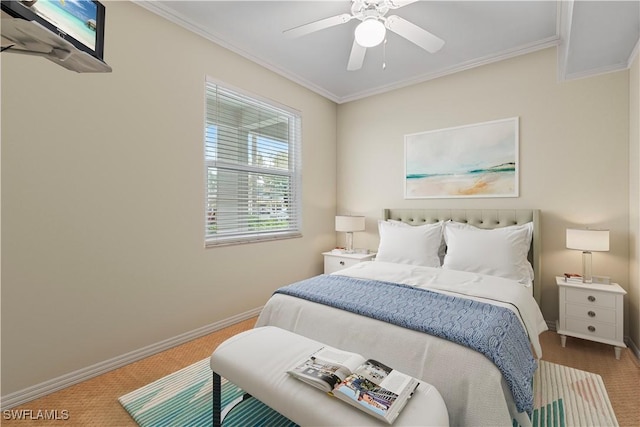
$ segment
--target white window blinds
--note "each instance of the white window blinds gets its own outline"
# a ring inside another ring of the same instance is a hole
[[[206,85],[205,161],[206,175],[206,221],[205,236],[206,246],[210,246],[297,237],[301,235],[301,119],[299,113],[282,106],[224,87],[208,79]]]

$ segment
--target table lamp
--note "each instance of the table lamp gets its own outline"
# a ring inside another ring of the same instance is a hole
[[[582,250],[583,270],[582,269],[583,283],[592,283],[592,251],[609,251],[609,230],[579,229],[566,229],[566,248],[571,249]]]
[[[335,230],[339,232],[346,232],[346,253],[354,253],[353,244],[353,232],[365,230],[365,216],[335,216]]]

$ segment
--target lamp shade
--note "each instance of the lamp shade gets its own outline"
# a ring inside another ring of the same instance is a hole
[[[569,249],[573,249],[587,251],[609,251],[609,230],[576,229],[566,229],[566,247]]]
[[[348,232],[365,231],[365,216],[335,216],[335,230],[339,232]]]
[[[361,46],[367,48],[377,46],[384,40],[386,33],[386,29],[383,23],[374,17],[370,17],[363,20],[355,29],[355,41]]]

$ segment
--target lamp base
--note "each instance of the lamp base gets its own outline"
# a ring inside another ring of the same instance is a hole
[[[582,255],[583,267],[582,273],[583,279],[583,283],[592,283],[593,279],[592,274],[592,253],[588,251],[583,251]]]
[[[346,246],[345,253],[348,254],[352,254],[354,253],[353,244],[353,232],[346,232]]]

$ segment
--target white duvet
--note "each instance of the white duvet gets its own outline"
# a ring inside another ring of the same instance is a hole
[[[280,327],[339,348],[360,353],[369,358],[373,358],[435,386],[443,397],[447,406],[451,426],[510,426],[514,417],[523,426],[531,424],[526,414],[517,413],[510,391],[500,372],[489,359],[476,351],[440,338],[309,301],[276,293],[268,301],[261,313],[256,326],[270,325]],[[399,283],[480,300],[512,309],[520,318],[528,333],[535,354],[540,358],[542,350],[537,336],[548,328],[530,290],[515,281],[486,275],[434,268],[374,261],[361,263],[335,273],[340,275]]]

